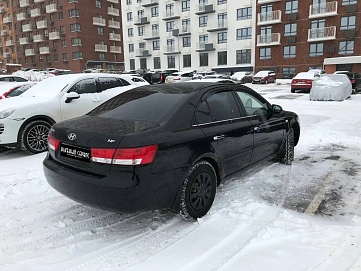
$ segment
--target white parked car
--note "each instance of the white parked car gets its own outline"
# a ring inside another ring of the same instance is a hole
[[[165,83],[179,83],[188,81],[193,79],[194,73],[193,71],[183,71],[179,72],[176,72],[171,74],[166,77]]]
[[[253,74],[250,72],[244,71],[240,71],[242,72],[237,72],[232,75],[231,78],[233,80],[237,83],[243,84],[246,83],[251,83],[252,81]]]
[[[0,81],[1,83],[10,82],[27,82],[28,80],[22,77],[14,75],[0,75]]]
[[[98,73],[85,74],[80,73],[51,77],[40,82],[21,95],[10,99],[0,99],[0,146],[16,146],[30,153],[39,153],[47,150],[47,138],[50,127],[56,122],[73,118],[86,114],[104,102],[121,93],[138,86],[149,85],[144,79],[135,77],[128,75],[104,74]]]

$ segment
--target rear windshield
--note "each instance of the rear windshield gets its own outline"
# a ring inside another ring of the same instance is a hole
[[[141,90],[131,90],[121,94],[109,100],[92,111],[87,114],[90,116],[94,116],[113,119],[123,119],[143,121],[161,122],[183,98],[187,97],[187,94],[171,93],[160,92],[149,90]]]

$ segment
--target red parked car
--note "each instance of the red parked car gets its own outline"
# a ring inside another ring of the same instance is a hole
[[[315,76],[321,76],[317,74],[310,72],[302,72],[300,73],[299,73],[292,79],[291,84],[291,93],[295,93],[297,91],[305,91],[310,92]]]
[[[252,80],[252,84],[261,83],[262,85],[262,83],[266,84],[271,83],[275,83],[276,81],[276,75],[274,71],[264,70],[266,71],[260,71],[256,74],[253,76]]]

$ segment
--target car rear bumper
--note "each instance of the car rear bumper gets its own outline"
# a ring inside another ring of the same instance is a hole
[[[53,160],[48,154],[43,162],[43,166],[44,174],[48,183],[56,190],[60,193],[77,202],[105,210],[130,212],[153,209],[162,208],[177,210],[175,203],[177,196],[183,181],[186,170],[185,168],[177,169],[155,174],[148,173],[141,176],[134,176],[140,180],[137,186],[122,188],[107,185],[106,178],[97,178],[93,177],[89,174],[72,169]],[[122,182],[122,172],[117,172],[116,177],[117,182]],[[150,169],[150,164],[147,169]]]
[[[292,84],[291,87],[293,89],[301,89],[310,90],[312,87],[312,85],[300,84]]]

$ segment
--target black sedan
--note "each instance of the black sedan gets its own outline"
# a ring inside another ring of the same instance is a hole
[[[76,201],[103,209],[126,212],[146,209],[165,208],[181,214],[184,218],[193,219],[204,216],[211,207],[216,194],[216,188],[225,177],[265,159],[277,158],[285,164],[291,164],[294,156],[294,147],[299,142],[300,128],[298,117],[295,113],[284,111],[281,106],[269,104],[264,98],[246,86],[240,85],[202,83],[200,82],[143,86],[130,90],[111,99],[84,116],[74,119],[57,123],[51,128],[48,139],[49,151],[43,163],[45,176],[49,184],[59,192]]]

